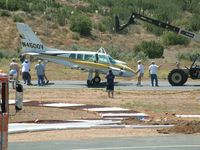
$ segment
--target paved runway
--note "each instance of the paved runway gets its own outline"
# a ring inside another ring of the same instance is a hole
[[[27,146],[29,150],[150,150],[199,150],[200,148],[200,135],[170,135],[170,136],[140,137],[117,138],[92,139],[85,140],[81,140],[69,141],[71,140],[66,141],[62,141],[34,142],[19,142],[15,143],[13,142],[9,143],[9,150],[27,150]]]
[[[192,81],[188,81],[184,86],[172,86],[167,82],[169,81],[159,81],[159,87],[151,87],[150,85],[150,81],[143,81],[142,84],[144,86],[136,86],[136,81],[117,81],[115,84],[115,89],[130,90],[189,90],[200,89],[200,80],[190,80]],[[103,82],[98,86],[93,86],[89,87],[86,85],[86,81],[78,81],[64,80],[61,80],[57,81],[49,81],[51,82],[47,85],[43,86],[37,86],[37,81],[33,81],[31,82],[35,85],[31,86],[24,85],[24,88],[50,88],[54,89],[57,88],[61,89],[72,88],[105,88],[105,82]]]

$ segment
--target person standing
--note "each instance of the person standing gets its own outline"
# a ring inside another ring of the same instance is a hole
[[[180,69],[180,62],[178,60],[176,63],[176,68],[179,69]]]
[[[158,86],[158,81],[157,72],[159,67],[160,69],[161,64],[160,66],[156,65],[154,61],[152,61],[150,66],[149,67],[149,75],[150,73],[152,88],[154,85],[154,80],[155,82],[155,86]]]
[[[26,58],[25,60],[22,64],[22,77],[24,81],[24,84],[31,85],[33,85],[31,83],[30,68],[30,64],[28,60]]]
[[[107,81],[107,85],[106,89],[108,93],[108,97],[110,98],[114,98],[114,79],[115,77],[112,71],[113,70],[109,70],[108,74],[106,76]]]
[[[141,86],[141,82],[142,78],[144,75],[144,65],[143,65],[141,60],[138,60],[137,62],[138,64],[136,74],[138,74],[138,80],[136,85],[139,86]]]
[[[43,65],[42,63],[44,70],[44,79],[46,80],[46,84],[50,83],[49,82],[49,81],[46,75],[46,65],[48,61],[46,60],[44,60]]]
[[[38,84],[39,86],[43,86],[44,84],[44,67],[41,63],[41,60],[38,60],[38,64],[35,65],[35,68],[38,79]]]
[[[15,76],[17,82],[19,79],[19,68],[18,63],[17,63],[15,58],[12,58],[12,62],[10,64],[10,73],[9,74],[13,75],[13,78]],[[14,75],[13,73],[14,71]]]

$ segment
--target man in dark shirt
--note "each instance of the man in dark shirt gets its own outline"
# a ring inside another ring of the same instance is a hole
[[[107,88],[106,89],[108,93],[108,97],[110,98],[114,98],[114,79],[115,77],[112,71],[113,70],[109,70],[108,74],[106,75],[107,83]]]

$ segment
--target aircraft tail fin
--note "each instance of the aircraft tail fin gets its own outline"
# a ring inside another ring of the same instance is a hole
[[[21,43],[23,50],[23,51],[28,52],[42,53],[42,52],[46,51],[46,48],[41,41],[32,30],[27,24],[21,23],[16,23],[18,31],[20,35]]]

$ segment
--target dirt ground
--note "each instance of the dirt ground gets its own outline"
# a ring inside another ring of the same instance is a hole
[[[140,121],[133,118],[129,118],[123,121],[123,124],[174,124],[174,127],[165,129],[132,129],[128,128],[120,129],[97,129],[75,130],[68,130],[52,131],[38,132],[14,134],[9,134],[9,141],[42,141],[51,140],[80,139],[89,138],[110,137],[145,136],[160,135],[171,134],[175,134],[179,133],[184,134],[200,134],[200,118],[178,118],[174,116],[177,114],[189,114],[200,115],[200,90],[176,91],[125,91],[119,90],[115,91],[115,98],[108,98],[106,92],[101,89],[61,89],[24,89],[24,100],[29,100],[36,101],[40,103],[47,102],[57,102],[74,103],[91,105],[112,106],[116,106],[133,110],[148,114],[150,116],[149,121]],[[40,120],[47,121],[53,120],[60,121],[65,121],[75,119],[90,119],[101,118],[98,114],[94,112],[85,111],[78,109],[65,109],[30,106],[24,105],[23,110],[14,115],[15,111],[14,106],[10,106],[10,115],[9,122],[39,122]],[[16,93],[11,89],[10,95],[10,99],[14,99]]]

